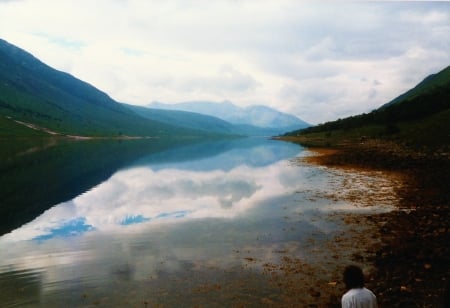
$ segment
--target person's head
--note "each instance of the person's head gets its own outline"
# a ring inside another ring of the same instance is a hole
[[[360,288],[364,287],[364,276],[361,268],[357,266],[353,265],[350,265],[345,268],[343,276],[343,279],[347,289]]]

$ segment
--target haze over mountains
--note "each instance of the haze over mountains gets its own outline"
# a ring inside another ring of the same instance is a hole
[[[129,105],[125,105],[138,114],[146,118],[169,124],[174,123],[199,130],[216,131],[214,132],[253,136],[270,136],[282,134],[293,129],[308,128],[309,124],[292,115],[286,114],[265,106],[253,106],[245,108],[238,107],[230,102],[217,103],[213,102],[190,102],[171,104],[166,104],[155,102],[146,107]]]
[[[265,106],[239,107],[230,102],[217,103],[201,101],[172,104],[152,103],[148,107],[136,106],[119,103],[97,88],[66,73],[54,69],[43,63],[27,52],[0,39],[0,137],[21,137],[57,135],[68,136],[72,135],[89,136],[124,137],[130,136],[143,137],[172,137],[256,135],[262,136],[277,135],[289,132],[296,134],[301,131],[314,132],[339,129],[351,129],[370,125],[383,126],[386,131],[399,129],[397,124],[429,118],[427,129],[432,126],[435,132],[449,131],[444,122],[449,122],[450,88],[450,67],[428,77],[417,86],[370,113],[358,115],[307,128],[308,124],[294,116],[286,114]],[[413,134],[423,133],[428,130],[421,129]]]
[[[151,137],[225,135],[257,135],[278,134],[290,130],[272,121],[268,127],[263,125],[256,127],[249,125],[239,126],[213,116],[198,114],[191,112],[167,110],[153,110],[143,107],[121,104],[93,86],[66,73],[54,69],[40,61],[29,53],[5,41],[0,39],[0,136],[30,136],[55,134],[62,135],[103,136],[115,137],[128,136]],[[254,117],[261,117],[268,112],[263,109],[264,113],[253,114]],[[299,120],[297,128],[301,128],[303,122]],[[277,112],[271,109],[272,114]]]
[[[232,102],[226,101],[220,103],[204,101],[192,101],[190,102],[184,102],[173,104],[166,104],[158,102],[153,102],[147,107],[165,110],[176,110],[193,112],[216,117],[243,128],[246,126],[251,126],[255,128],[264,128],[271,129],[278,132],[287,131],[294,129],[304,128],[311,125],[292,115],[286,114],[269,107],[260,105],[249,106],[244,108],[234,105]]]

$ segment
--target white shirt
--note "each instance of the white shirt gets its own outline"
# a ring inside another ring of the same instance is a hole
[[[371,291],[365,288],[354,288],[345,293],[342,297],[341,303],[343,308],[378,308],[377,304],[376,297]]]

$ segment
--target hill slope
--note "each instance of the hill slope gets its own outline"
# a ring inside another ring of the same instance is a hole
[[[39,127],[43,130],[52,131],[62,134],[98,136],[118,136],[122,135],[137,136],[164,136],[184,134],[195,135],[201,135],[202,133],[144,118],[115,101],[106,94],[91,85],[76,78],[71,75],[54,69],[43,63],[27,52],[0,39],[0,115],[3,125],[12,127],[11,136],[35,134],[30,127]],[[34,124],[24,129],[17,128],[18,123]],[[4,137],[8,132],[2,132]]]
[[[331,135],[335,138],[362,137],[360,136],[371,137],[396,138],[410,144],[439,146],[450,144],[450,66],[443,70],[426,78],[414,88],[401,95],[392,101],[367,114],[363,114],[325,123],[317,126],[291,132],[285,135],[290,136],[318,134],[326,134],[329,140]]]
[[[410,100],[419,95],[422,95],[428,92],[433,92],[436,88],[443,87],[448,87],[450,79],[450,66],[436,74],[433,74],[425,78],[425,79],[412,89],[399,96],[390,102],[382,106],[381,109],[406,100]]]
[[[300,126],[278,127],[262,127],[246,124],[232,124],[217,117],[211,116],[204,114],[186,111],[166,109],[149,108],[147,107],[123,104],[127,107],[142,117],[168,124],[176,123],[178,126],[186,128],[210,133],[227,134],[245,136],[271,136],[278,135],[299,127]]]
[[[437,74],[431,75],[415,87],[371,113],[331,122],[308,129],[291,133],[283,138],[306,146],[317,147],[332,147],[332,151],[325,151],[308,161],[346,170],[373,170],[386,172],[382,177],[391,178],[395,170],[393,185],[396,197],[393,201],[394,209],[381,214],[371,215],[372,222],[381,231],[379,241],[382,245],[375,248],[373,262],[375,269],[374,281],[378,281],[373,288],[374,292],[379,295],[379,306],[389,306],[395,302],[400,307],[425,306],[448,307],[448,284],[440,282],[447,282],[450,256],[449,241],[449,234],[441,231],[447,230],[450,217],[450,197],[448,185],[450,177],[450,72],[447,68]],[[408,297],[398,286],[408,286]],[[432,273],[429,267],[424,266],[424,260],[434,268]],[[410,279],[413,272],[415,279]]]
[[[193,112],[216,117],[235,125],[248,134],[256,134],[259,128],[260,132],[283,133],[295,129],[306,128],[309,124],[298,118],[292,115],[287,114],[265,106],[251,106],[244,108],[239,107],[229,102],[218,103],[201,101],[195,102],[185,102],[173,104],[167,104],[154,102],[148,106],[152,108],[171,110],[176,110]]]
[[[181,127],[210,133],[229,134],[238,134],[238,131],[234,125],[218,118],[197,113],[174,110],[167,110],[150,108],[139,106],[124,104],[122,105],[139,115],[145,118],[163,123],[170,124],[176,123],[177,126]]]

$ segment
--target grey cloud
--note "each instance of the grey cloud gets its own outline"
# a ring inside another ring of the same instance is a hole
[[[244,92],[252,90],[258,87],[260,83],[254,79],[251,75],[243,73],[230,66],[223,66],[215,76],[204,76],[192,77],[188,79],[175,81],[178,88],[185,92],[190,92],[201,91],[223,95],[232,92]]]
[[[288,55],[273,56],[272,58],[260,59],[260,63],[264,66],[264,69],[272,74],[278,75],[282,77],[286,77],[297,80],[320,78],[327,78],[336,76],[343,71],[336,63],[326,62],[325,61],[315,62],[305,60],[301,55]]]
[[[329,85],[325,87],[322,85],[321,87],[311,86],[285,86],[280,89],[278,96],[280,99],[285,100],[301,102],[306,105],[307,104],[324,103],[334,99],[334,100],[338,100],[346,95],[346,90],[341,88],[334,88]]]
[[[313,103],[323,105],[324,111],[317,109],[318,115],[308,108],[310,118],[306,119],[303,112],[296,115],[313,123],[327,113],[330,120],[343,113],[336,108],[354,105],[353,113],[359,112],[358,106],[380,104],[413,86],[428,74],[436,72],[450,63],[449,49],[450,25],[450,2],[331,2],[291,1],[258,3],[250,1],[201,1],[194,4],[183,1],[158,2],[148,1],[116,1],[116,6],[95,4],[106,14],[97,17],[88,6],[78,6],[72,15],[65,18],[46,18],[48,10],[38,11],[39,5],[31,1],[22,1],[27,5],[2,5],[0,22],[2,36],[13,41],[17,31],[17,42],[30,41],[28,48],[35,44],[40,54],[49,54],[48,59],[68,56],[57,52],[51,45],[60,44],[75,57],[58,63],[73,63],[73,73],[92,78],[88,81],[102,87],[112,96],[131,103],[143,103],[151,100],[182,101],[203,99],[232,100],[237,104],[262,103],[287,111]],[[128,70],[127,61],[137,60],[131,57],[110,60],[114,65],[114,72],[100,74],[111,69],[106,61],[95,61],[95,56],[107,58],[111,47],[118,44],[127,55],[139,56],[144,51],[143,64]],[[35,30],[53,35],[46,40],[27,40],[27,36]],[[282,89],[277,97],[270,97],[282,85],[297,84],[299,94],[287,89]],[[211,74],[211,67],[217,67],[224,63],[232,64]],[[84,27],[79,27],[80,20],[72,17],[84,15],[92,17],[82,20]],[[71,7],[64,1],[58,1],[59,8]],[[340,84],[330,84],[328,79],[341,79]],[[34,9],[36,13],[28,17],[24,12]],[[121,22],[116,31],[110,31],[117,21]],[[347,88],[347,93],[339,92],[336,87]],[[364,85],[358,80],[365,76],[367,81]],[[0,0],[2,4],[19,0]]]
[[[377,96],[378,92],[375,88],[373,88],[369,91],[368,98],[369,99],[373,99]]]
[[[247,198],[253,195],[256,191],[262,188],[254,183],[242,180],[229,180],[225,181],[218,178],[205,182],[197,182],[190,180],[178,180],[173,183],[172,186],[176,194],[185,195],[193,198],[197,198],[207,196],[217,197],[222,207],[226,208],[230,208],[234,203],[239,201],[244,198]]]
[[[166,185],[159,185],[151,188],[151,193],[152,197],[165,200],[168,199],[173,198],[176,194],[174,188]],[[144,190],[139,193],[139,199],[145,199],[148,194],[148,190]]]
[[[450,17],[447,12],[447,21],[442,18],[436,18],[436,24],[426,27],[411,20],[406,20],[400,17],[408,13],[423,16],[441,10],[449,12],[449,4],[421,5],[406,3],[359,3],[345,4],[341,3],[336,4],[328,3],[323,11],[315,8],[311,19],[300,18],[296,21],[292,20],[287,21],[292,27],[291,31],[278,34],[285,40],[290,42],[290,46],[281,51],[274,52],[270,47],[266,49],[266,53],[259,56],[258,61],[261,66],[270,72],[301,80],[315,77],[320,78],[334,76],[349,69],[347,67],[333,67],[333,63],[363,61],[382,61],[403,56],[416,47],[441,50],[448,49],[448,36],[450,32],[448,21]]]

